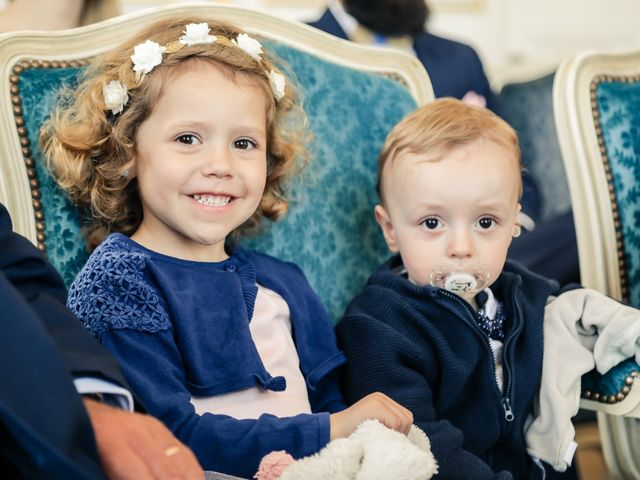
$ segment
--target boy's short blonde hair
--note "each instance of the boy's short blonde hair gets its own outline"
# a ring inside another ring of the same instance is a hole
[[[385,167],[407,153],[423,155],[433,161],[437,161],[452,150],[480,139],[485,139],[503,147],[512,153],[517,163],[518,172],[522,171],[520,150],[517,134],[510,125],[488,109],[468,104],[454,98],[442,98],[434,101],[413,111],[393,128],[387,137],[379,158],[377,189],[380,200],[384,203],[384,190],[383,186]],[[521,178],[519,178],[520,194],[522,190]]]
[[[276,219],[288,209],[284,188],[286,181],[306,162],[309,137],[306,116],[291,82],[292,73],[288,72],[286,95],[275,101],[266,72],[276,68],[275,63],[284,68],[283,63],[267,52],[259,63],[239,48],[230,48],[218,43],[190,46],[164,56],[161,62],[137,84],[131,58],[135,46],[149,39],[163,46],[183,36],[186,24],[208,22],[211,35],[235,39],[243,31],[233,26],[206,18],[183,17],[161,20],[151,25],[109,53],[97,58],[87,69],[78,88],[61,91],[61,101],[40,134],[46,162],[57,182],[74,204],[83,209],[89,218],[86,233],[89,250],[93,250],[109,233],[116,232],[131,236],[142,221],[142,207],[135,178],[129,178],[128,173],[134,167],[132,159],[136,153],[135,138],[140,125],[149,117],[162,94],[164,85],[201,62],[213,64],[229,79],[261,88],[267,100],[267,176],[265,190],[257,212],[234,232],[234,236],[259,229],[262,218]],[[106,108],[103,93],[104,86],[114,79],[124,80],[127,85],[138,85],[128,91],[129,99],[123,112],[113,116]]]

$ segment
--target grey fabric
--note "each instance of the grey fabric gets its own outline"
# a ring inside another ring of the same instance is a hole
[[[205,471],[205,480],[247,480],[240,477],[239,477],[228,475],[221,473],[210,471]]]

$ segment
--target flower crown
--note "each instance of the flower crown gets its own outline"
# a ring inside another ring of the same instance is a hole
[[[144,75],[150,73],[154,68],[162,63],[163,55],[177,52],[186,46],[190,46],[216,43],[222,45],[243,50],[257,62],[262,63],[262,46],[260,42],[243,33],[231,40],[222,36],[209,35],[210,28],[207,23],[192,23],[185,26],[184,35],[177,40],[162,46],[155,42],[148,40],[135,46],[134,54],[130,56],[138,84]],[[103,96],[106,110],[110,110],[115,115],[122,112],[129,99],[128,88],[119,80],[113,80],[103,86]],[[267,76],[274,98],[278,101],[285,96],[286,81],[284,76],[274,70],[269,70]]]

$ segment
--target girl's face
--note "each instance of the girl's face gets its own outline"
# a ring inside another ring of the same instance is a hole
[[[165,82],[160,98],[149,117],[142,123],[135,137],[136,152],[135,169],[144,216],[140,226],[131,238],[144,246],[160,253],[184,259],[200,261],[221,261],[227,258],[223,243],[227,235],[247,220],[257,209],[265,188],[267,161],[267,128],[266,117],[267,101],[262,89],[244,78],[227,78],[219,68],[207,62],[197,62],[189,69]]]

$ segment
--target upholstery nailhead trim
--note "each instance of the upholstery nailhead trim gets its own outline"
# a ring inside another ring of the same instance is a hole
[[[639,371],[632,371],[625,379],[624,384],[620,391],[617,394],[606,396],[599,393],[588,390],[583,391],[581,396],[586,399],[597,401],[601,403],[614,404],[623,401],[631,390],[633,383],[640,373]]]
[[[602,131],[601,121],[597,103],[597,89],[600,83],[621,82],[627,83],[640,81],[640,75],[621,76],[599,75],[594,78],[590,86],[591,104],[592,115],[595,123],[595,129],[605,171],[609,192],[616,235],[616,243],[618,259],[618,264],[621,274],[621,289],[623,299],[629,300],[629,291],[622,230],[611,169]],[[602,396],[598,392],[582,391],[582,397],[603,403],[614,404],[623,401],[630,391],[633,384],[640,372],[632,371],[625,379],[624,384],[616,395]]]
[[[46,253],[45,215],[42,206],[40,184],[35,167],[35,162],[32,157],[32,152],[23,114],[22,103],[19,86],[20,75],[25,71],[32,68],[65,68],[82,66],[87,64],[89,60],[52,61],[24,60],[13,66],[12,73],[9,77],[11,100],[16,128],[26,169],[32,200],[32,204],[36,226],[36,234],[37,246],[40,251]]]
[[[597,102],[597,89],[600,83],[621,82],[627,83],[639,81],[640,75],[619,76],[603,75],[599,75],[592,80],[590,88],[592,114],[595,124],[595,129],[605,171],[613,213],[614,226],[616,235],[616,247],[618,258],[618,264],[621,274],[620,278],[622,298],[628,301],[629,297],[628,275],[625,257],[624,245],[622,233],[622,228],[619,215],[609,158],[608,157],[601,126]]]
[[[395,73],[389,72],[384,72],[383,71],[382,76],[386,77],[408,88],[409,86],[405,79],[401,76]]]

